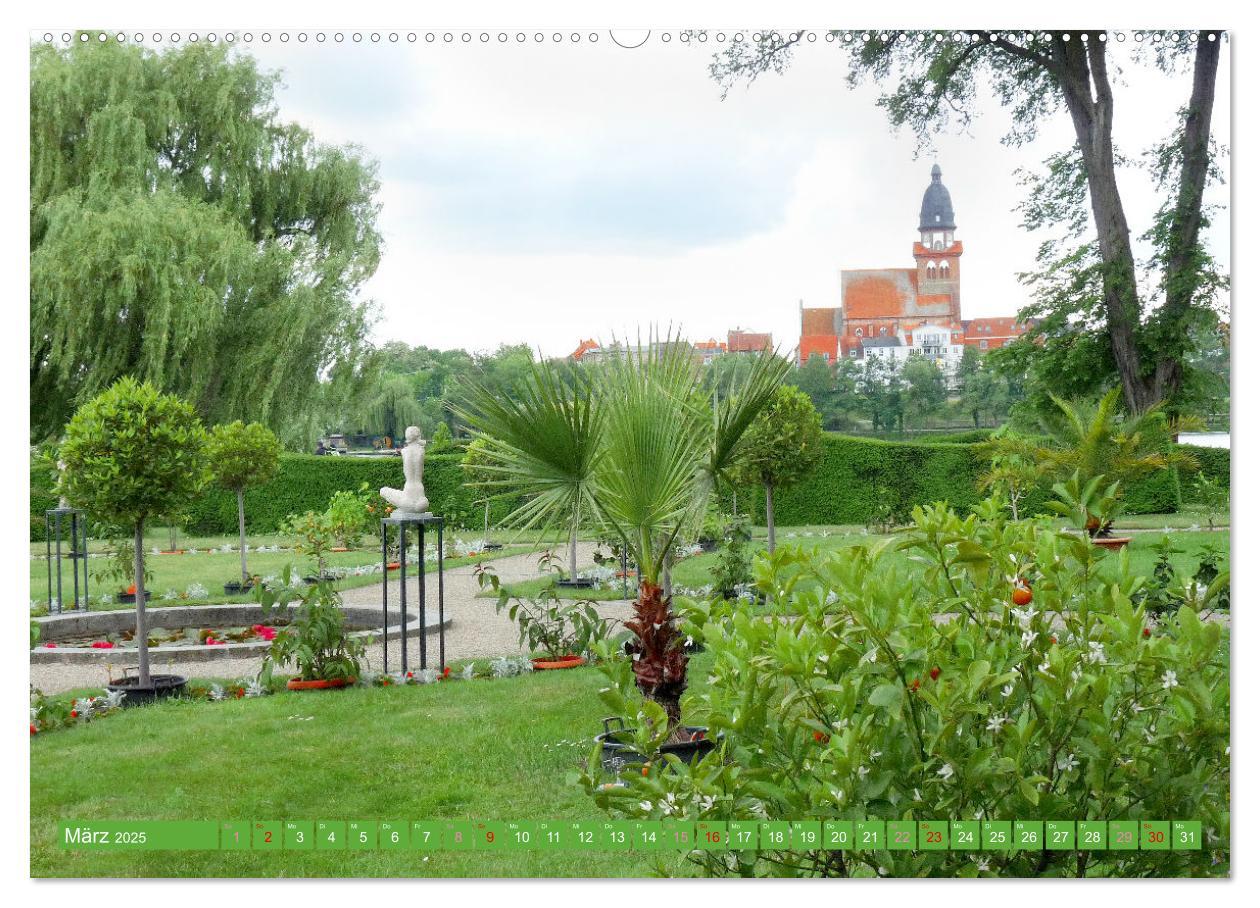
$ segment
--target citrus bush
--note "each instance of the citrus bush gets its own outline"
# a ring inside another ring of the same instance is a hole
[[[964,519],[942,505],[916,510],[909,530],[868,549],[860,546],[829,553],[785,547],[755,567],[769,616],[718,601],[685,606],[683,632],[703,641],[715,660],[707,690],[684,701],[684,722],[707,722],[720,747],[692,767],[654,753],[669,732],[659,709],[635,696],[624,666],[610,666],[605,700],[625,716],[641,749],[654,759],[647,774],[626,774],[614,784],[594,770],[581,777],[597,803],[614,813],[634,818],[747,819],[1198,819],[1203,821],[1205,850],[1198,852],[694,852],[690,856],[707,874],[954,876],[1208,875],[1228,873],[1229,813],[1229,730],[1228,637],[1223,624],[1203,619],[1190,604],[1156,622],[1138,604],[1144,581],[1130,570],[1125,553],[1104,553],[1079,534],[1055,530],[1045,522],[1006,520],[1001,503],[993,499]],[[920,571],[894,571],[888,564],[893,548],[911,554]]]

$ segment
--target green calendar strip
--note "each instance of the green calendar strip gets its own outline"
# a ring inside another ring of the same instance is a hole
[[[610,820],[514,820],[508,821],[319,819],[311,820],[151,821],[61,822],[58,833],[62,848],[104,851],[156,850],[359,851],[476,851],[564,850],[661,852],[697,850],[838,851],[925,851],[1006,852],[1036,850],[1092,851],[1201,850],[1202,822],[1183,820],[987,820],[879,819],[768,821]]]

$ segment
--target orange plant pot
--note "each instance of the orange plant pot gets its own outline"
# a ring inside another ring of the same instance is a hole
[[[557,670],[574,668],[586,664],[585,658],[575,655],[570,654],[553,661],[545,658],[536,658],[531,660],[535,670]]]
[[[387,570],[399,570],[401,567],[401,562],[391,562],[387,564]]]
[[[1095,538],[1091,540],[1092,544],[1096,546],[1112,550],[1124,548],[1132,541],[1132,537],[1106,537],[1104,538]]]
[[[326,689],[341,688],[354,683],[358,679],[320,679],[307,681],[294,678],[287,681],[287,689],[293,691]]]

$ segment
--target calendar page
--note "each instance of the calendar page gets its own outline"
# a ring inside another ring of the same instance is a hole
[[[833,880],[1214,878],[1231,876],[1231,30],[1161,27],[1153,10],[1126,23],[1008,8],[993,18],[924,7],[893,27],[850,7],[779,23],[770,6],[750,19],[713,12],[685,26],[615,27],[594,7],[570,22],[521,10],[492,26],[395,9],[395,25],[345,6],[338,19],[197,9],[193,27],[95,9],[90,22],[35,25],[29,35],[29,876],[37,878],[616,878]],[[1176,21],[1213,27],[1212,14],[1183,7]]]

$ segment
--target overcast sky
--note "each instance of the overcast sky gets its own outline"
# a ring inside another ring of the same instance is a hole
[[[992,101],[967,133],[946,135],[917,159],[913,135],[892,133],[871,85],[849,90],[843,53],[821,39],[801,49],[785,76],[767,75],[723,99],[707,71],[714,45],[663,43],[655,33],[637,50],[620,47],[603,31],[598,42],[569,42],[480,42],[369,44],[251,44],[248,49],[267,67],[284,69],[280,115],[306,124],[324,141],[357,144],[380,163],[384,256],[365,293],[380,305],[377,339],[480,351],[524,341],[550,355],[568,353],[585,337],[608,338],[654,324],[680,326],[690,339],[723,338],[730,327],[770,331],[786,352],[799,335],[798,306],[838,306],[841,268],[910,267],[920,201],[935,160],[952,197],[963,244],[963,317],[1012,314],[1026,299],[1015,273],[1032,267],[1038,238],[1021,231],[1014,207],[1022,196],[1013,173],[1073,144],[1066,112],[1048,119],[1037,142],[1017,149],[1001,145],[1010,116]],[[1131,64],[1118,76],[1116,138],[1120,150],[1134,156],[1167,133],[1188,94],[1188,76],[1166,77],[1150,66]],[[1145,229],[1158,201],[1144,173],[1124,173],[1122,187],[1134,235]],[[1229,143],[1229,45],[1222,54],[1214,125],[1219,141]],[[1208,236],[1212,250],[1228,268],[1229,218],[1221,216]],[[1209,200],[1227,204],[1228,189],[1217,187]]]

